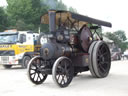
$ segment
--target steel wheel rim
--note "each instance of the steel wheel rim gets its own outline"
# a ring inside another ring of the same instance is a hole
[[[43,63],[43,59],[39,58],[35,58],[31,63],[29,67],[29,77],[32,82],[36,84],[40,84],[44,82],[44,81],[47,77],[47,75],[42,73],[41,70],[45,68],[45,64]]]

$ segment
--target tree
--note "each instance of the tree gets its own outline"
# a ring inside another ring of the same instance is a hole
[[[30,29],[28,30],[32,30],[33,27],[34,29],[34,24],[32,24],[32,23],[27,25],[23,20],[18,20],[16,23],[15,29],[16,28],[18,30],[22,31]]]
[[[0,7],[0,31],[2,31],[6,30],[7,26],[8,26],[7,15],[2,7]]]
[[[56,9],[59,10],[67,10],[67,6],[62,2],[62,0],[58,1],[57,4]]]
[[[6,10],[7,12],[9,24],[10,26],[8,27],[9,29],[14,28],[21,30],[30,30],[37,31],[39,28],[40,26],[41,31],[45,31],[45,33],[48,29],[48,25],[44,26],[46,25],[40,25],[40,18],[43,14],[47,12],[47,10],[52,9],[63,10],[67,10],[67,6],[60,0],[61,1],[55,0],[7,0],[8,6],[7,5],[7,10]]]
[[[67,6],[61,1],[63,0],[57,1],[59,0],[41,0],[42,4],[42,7],[45,3],[45,5],[49,6],[49,9],[60,10],[67,10]]]
[[[128,42],[126,41],[127,39],[124,31],[120,30],[114,32],[113,33],[109,32],[108,32],[104,35],[111,40],[113,40],[117,46],[121,48],[122,52],[124,52],[128,47]]]
[[[61,1],[63,0],[57,1],[59,0],[41,0],[41,5],[43,6],[47,5],[48,7],[48,11],[49,9],[58,10],[67,10],[67,6]],[[48,30],[49,26],[45,24],[42,24],[40,25],[41,29],[40,27],[41,31],[43,31],[44,33],[48,33],[49,29]]]
[[[117,37],[118,35],[118,38],[122,41],[123,41],[127,40],[125,32],[123,30],[119,30],[115,32],[114,32]]]
[[[69,7],[69,11],[74,12],[72,13],[77,13],[77,10],[72,7]]]
[[[47,11],[47,6],[41,6],[40,0],[7,0],[8,5],[7,8],[7,12],[9,17],[10,23],[10,25],[15,27],[15,28],[19,27],[17,28],[21,27],[21,26],[18,25],[25,25],[24,27],[22,26],[22,31],[23,30],[27,30],[25,29],[31,30],[35,30],[37,31],[40,25],[40,16]]]

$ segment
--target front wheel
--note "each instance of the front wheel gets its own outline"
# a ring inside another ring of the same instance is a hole
[[[74,69],[72,65],[72,63],[70,59],[66,57],[61,57],[57,59],[54,64],[52,70],[52,75],[53,79],[58,86],[61,87],[67,87],[71,82],[73,78],[74,74]]]
[[[39,84],[43,83],[46,79],[47,78],[47,74],[43,73],[42,70],[45,70],[45,63],[43,59],[41,57],[37,56],[33,58],[32,58],[29,63],[28,66],[28,70],[27,68],[28,72],[27,70],[28,77],[31,82],[35,84]]]

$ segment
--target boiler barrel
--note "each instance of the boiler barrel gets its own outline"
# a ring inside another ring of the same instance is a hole
[[[42,45],[44,46],[41,47],[41,51],[40,54],[41,52],[41,57],[44,59],[48,60],[49,59],[53,59],[54,57],[54,59],[59,57],[65,55],[71,54],[73,50],[72,49],[70,46],[66,45],[56,44],[50,43],[46,43]]]

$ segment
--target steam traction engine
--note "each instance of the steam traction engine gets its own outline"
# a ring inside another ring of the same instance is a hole
[[[49,24],[49,33],[46,35],[40,35],[40,41],[41,47],[40,52],[40,56],[37,56],[31,59],[28,66],[28,76],[30,80],[31,81],[35,84],[40,84],[44,82],[48,75],[52,74],[53,79],[57,85],[61,87],[65,87],[69,85],[71,82],[73,78],[77,73],[86,71],[90,70],[90,71],[92,75],[93,76],[97,78],[102,78],[107,76],[109,72],[111,64],[111,58],[109,48],[105,42],[104,42],[102,37],[101,37],[97,34],[98,38],[94,38],[94,33],[97,33],[96,30],[95,32],[91,32],[91,30],[95,30],[102,26],[112,27],[111,23],[99,20],[94,19],[86,16],[84,16],[66,11],[60,11],[50,10],[49,12],[41,17],[41,22],[45,24]],[[93,26],[93,24],[98,25],[98,26]]]

